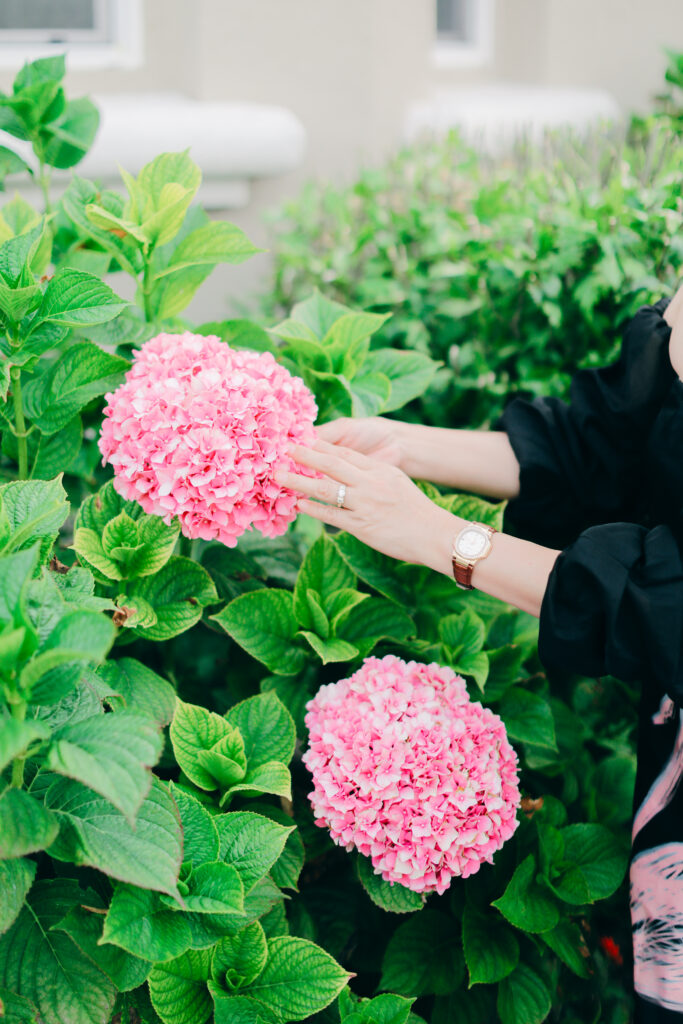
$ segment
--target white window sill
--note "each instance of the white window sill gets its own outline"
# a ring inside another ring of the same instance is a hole
[[[439,42],[432,48],[432,66],[439,70],[456,70],[462,68],[480,67],[490,63],[492,55],[490,47],[485,45]]]

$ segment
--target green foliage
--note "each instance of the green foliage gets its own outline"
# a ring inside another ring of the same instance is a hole
[[[683,256],[680,241],[681,212],[678,200],[680,122],[667,117],[626,134],[616,127],[578,140],[559,133],[537,149],[525,143],[497,160],[481,156],[455,136],[405,149],[381,167],[365,170],[350,187],[312,184],[273,216],[275,267],[261,304],[267,318],[283,315],[317,286],[338,302],[378,318],[372,346],[394,357],[425,354],[444,364],[408,418],[450,427],[493,423],[512,389],[523,393],[564,395],[576,367],[602,364],[614,356],[619,330],[639,305],[667,293],[679,274]],[[667,79],[680,94],[680,55],[672,55]],[[375,360],[372,372],[384,373],[381,360]],[[339,404],[349,416],[349,398]],[[310,337],[292,344],[311,345]]]

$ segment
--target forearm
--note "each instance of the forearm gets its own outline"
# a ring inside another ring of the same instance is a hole
[[[459,490],[501,499],[515,497],[519,492],[519,464],[506,433],[501,431],[438,428],[408,423],[397,424],[402,455],[401,469],[414,479],[424,479]]]
[[[472,574],[472,583],[477,589],[538,617],[550,573],[560,552],[498,532],[493,536],[493,546],[488,556],[477,563]],[[435,506],[432,520],[422,531],[418,561],[452,578],[451,550],[454,538],[467,521]]]

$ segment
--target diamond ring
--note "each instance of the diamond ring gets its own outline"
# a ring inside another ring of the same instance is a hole
[[[336,506],[339,508],[343,508],[346,494],[346,485],[342,483],[339,486],[336,499]]]

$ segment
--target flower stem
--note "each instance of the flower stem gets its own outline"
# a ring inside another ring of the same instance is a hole
[[[28,479],[28,453],[27,434],[24,416],[21,385],[21,370],[19,366],[11,366],[10,373],[12,384],[13,401],[18,452],[18,461],[19,479]]]
[[[13,760],[11,786],[19,789],[23,785],[25,757],[18,757]],[[25,701],[21,700],[11,704],[11,714],[14,719],[21,722],[25,720],[27,705]]]
[[[144,262],[143,283],[142,287],[145,322],[150,323],[154,320],[152,313],[151,306],[151,265],[152,251],[151,249],[143,255]]]
[[[44,162],[40,160],[39,167],[39,176],[38,181],[44,198],[45,214],[51,214],[51,206],[49,193],[50,177],[50,173],[46,171],[46,166]]]

